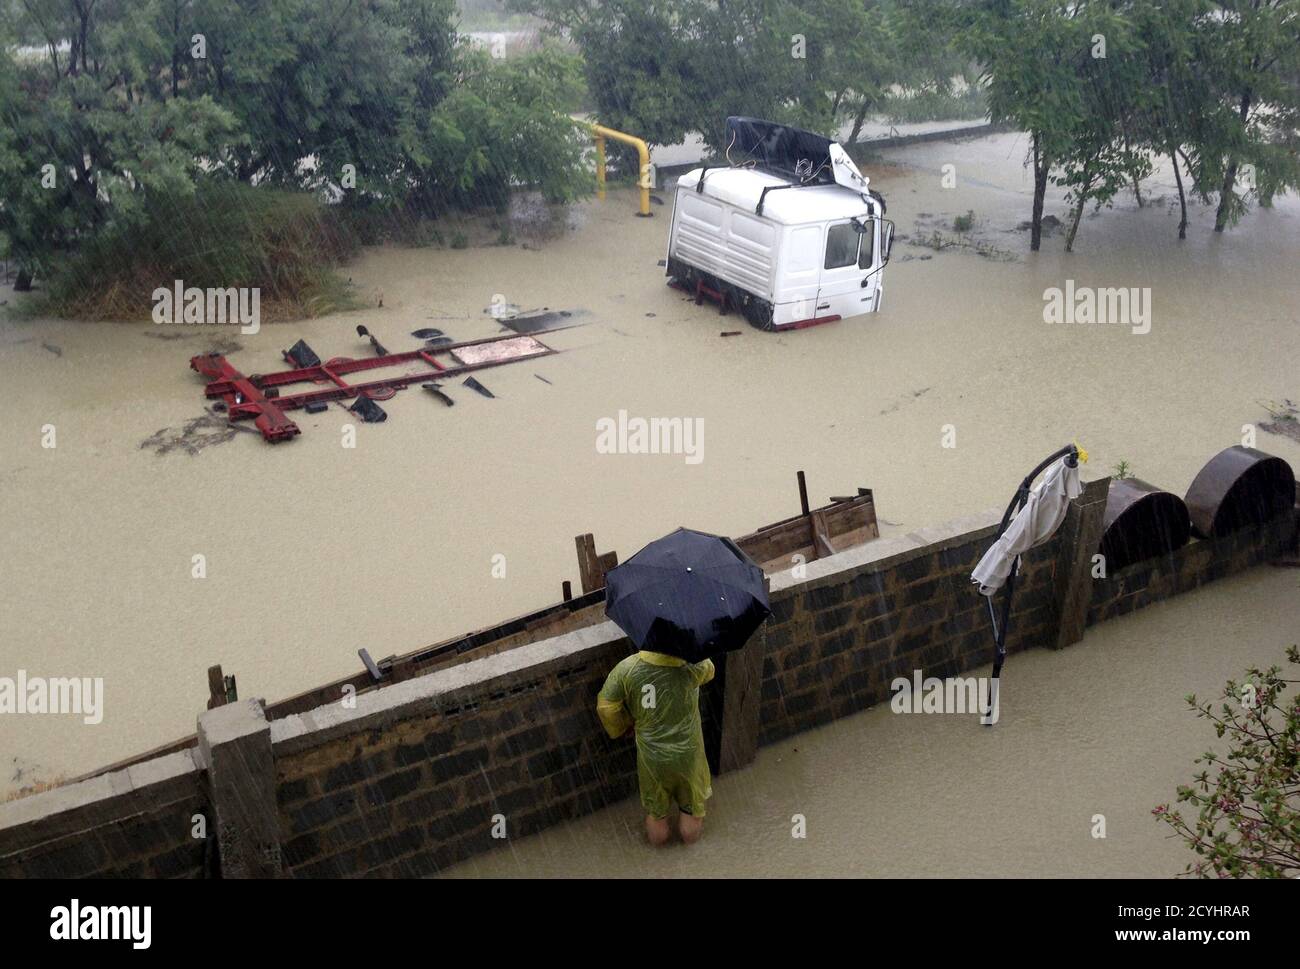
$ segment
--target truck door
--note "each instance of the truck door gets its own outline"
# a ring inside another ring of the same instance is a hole
[[[879,230],[879,220],[842,220],[829,225],[815,313],[817,317],[837,316],[847,318],[874,311],[880,274],[875,272],[876,237]]]

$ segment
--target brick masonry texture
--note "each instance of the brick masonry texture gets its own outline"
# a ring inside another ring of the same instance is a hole
[[[1087,619],[1089,625],[1137,610],[1157,601],[1192,590],[1203,584],[1247,569],[1283,555],[1294,542],[1295,520],[1285,516],[1272,523],[1245,529],[1217,539],[1194,540],[1168,556],[1137,563],[1113,575],[1095,579]]]
[[[628,739],[609,740],[595,716],[594,700],[610,669],[633,649],[621,633],[605,633],[605,640],[563,659],[523,670],[504,681],[492,680],[438,697],[435,706],[387,725],[345,734],[321,744],[277,754],[277,797],[286,874],[297,877],[352,875],[395,876],[429,874],[505,842],[492,836],[498,816],[513,839],[626,799],[636,791],[635,747]],[[704,702],[706,731],[713,728],[710,703]]]
[[[533,679],[387,726],[341,737],[302,752],[277,757],[277,793],[286,871],[293,876],[346,875],[403,875],[433,872],[501,843],[492,837],[493,815],[503,815],[509,837],[519,837],[619,801],[635,791],[635,755],[631,743],[607,739],[594,716],[594,699],[609,669],[631,649],[621,639]]]
[[[278,819],[283,874],[290,877],[427,875],[505,843],[493,837],[493,816],[504,815],[508,837],[516,838],[621,801],[636,792],[634,745],[606,738],[594,714],[594,699],[610,668],[632,649],[613,624],[604,623],[399,683],[271,723],[273,811]],[[757,740],[765,745],[887,700],[894,677],[955,675],[991,662],[993,646],[985,605],[968,576],[996,532],[997,515],[992,513],[868,544],[806,565],[806,574],[772,576],[772,608],[763,647]],[[206,771],[189,750],[0,806],[0,877],[133,875],[195,877],[205,874],[205,845],[189,836],[192,814],[211,816]],[[1196,541],[1168,557],[1138,564],[1101,580],[1077,569],[1078,550],[1062,532],[1024,557],[1016,591],[1008,651],[1061,644],[1063,610],[1078,602],[1077,625],[1100,622],[1271,559],[1294,546],[1296,523],[1294,511],[1273,523],[1212,541]],[[715,683],[701,697],[707,739],[718,737],[721,693]],[[1106,484],[1094,482],[1078,507],[1083,515],[1100,515]]]
[[[0,806],[0,878],[119,877],[204,878],[211,838],[194,838],[195,816],[201,814],[211,835],[211,809],[203,773],[188,751]]]
[[[832,582],[808,588],[798,584],[773,592],[763,673],[759,742],[767,745],[798,732],[859,711],[886,700],[892,679],[921,670],[925,676],[948,677],[991,661],[993,648],[985,603],[970,584],[970,573],[988,546],[993,531],[980,528],[974,537],[936,549],[923,545],[885,562],[870,562],[836,574]],[[1054,539],[1025,555],[1017,581],[1008,652],[1049,643],[1054,629],[1058,542]]]

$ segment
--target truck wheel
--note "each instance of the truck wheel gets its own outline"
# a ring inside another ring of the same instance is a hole
[[[764,300],[751,298],[743,304],[742,309],[743,314],[750,325],[762,331],[771,332],[775,330],[775,325],[773,321],[773,307]]]

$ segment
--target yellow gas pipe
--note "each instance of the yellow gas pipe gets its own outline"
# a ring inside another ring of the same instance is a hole
[[[596,147],[597,196],[601,200],[605,199],[606,174],[605,169],[606,156],[605,139],[610,138],[630,145],[636,148],[639,156],[640,172],[638,183],[640,194],[640,207],[637,214],[641,217],[651,217],[650,202],[650,162],[648,146],[643,140],[619,131],[591,123]]]

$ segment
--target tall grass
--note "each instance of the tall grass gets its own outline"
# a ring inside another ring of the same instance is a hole
[[[28,307],[32,313],[90,320],[148,319],[153,309],[152,293],[159,287],[171,288],[178,279],[187,287],[258,287],[263,321],[317,316],[356,306],[348,285],[333,269],[359,249],[361,242],[350,223],[310,194],[252,187],[239,182],[202,182],[190,196],[155,196],[146,201],[144,215],[129,225],[95,234],[48,277],[43,291],[35,294]]]

